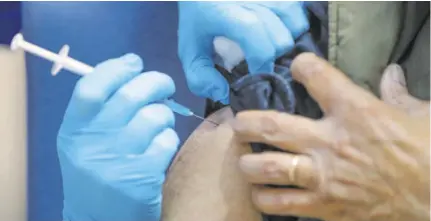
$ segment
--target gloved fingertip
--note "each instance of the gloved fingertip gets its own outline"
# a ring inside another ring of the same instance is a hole
[[[154,138],[153,143],[154,144],[160,147],[163,147],[164,150],[168,150],[169,149],[174,152],[178,149],[180,142],[180,140],[178,134],[171,128],[165,128],[160,134]]]
[[[187,82],[190,90],[196,95],[202,97],[211,99],[215,101],[225,100],[229,93],[229,86],[227,81],[213,66],[195,65],[198,66],[191,71],[186,71]]]
[[[128,53],[120,58],[124,63],[130,66],[138,68],[143,69],[144,65],[143,61],[139,55],[132,53]]]
[[[221,85],[214,88],[214,89],[210,91],[210,93],[208,97],[215,101],[218,101],[226,105],[229,101],[229,90],[228,85]]]
[[[220,102],[224,105],[228,105],[230,101],[229,98],[229,96],[228,96],[225,98],[220,100],[219,102]]]

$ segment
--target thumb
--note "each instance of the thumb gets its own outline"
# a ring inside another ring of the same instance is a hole
[[[185,68],[186,78],[189,88],[194,94],[202,97],[209,98],[215,101],[219,101],[225,104],[229,103],[228,102],[229,90],[229,86],[227,81],[222,74],[217,71],[213,63],[209,57],[201,57],[193,61],[192,61],[188,68]]]
[[[380,87],[381,97],[384,102],[399,109],[407,112],[413,115],[418,116],[422,116],[429,115],[430,107],[430,102],[421,100],[416,98],[409,94],[406,85],[406,81],[404,76],[404,72],[400,66],[396,64],[391,64],[386,68],[384,72],[381,80]]]
[[[220,101],[226,104],[228,102],[229,90],[229,86],[227,80],[215,68],[212,58],[212,38],[196,38],[183,34],[179,34],[179,48],[178,53],[185,73],[188,86],[191,91],[196,95],[202,97],[209,98],[215,101]]]

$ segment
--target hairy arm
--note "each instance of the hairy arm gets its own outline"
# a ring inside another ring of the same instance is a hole
[[[208,118],[221,124],[217,127],[205,122],[200,125],[189,138],[182,147],[171,167],[164,188],[163,210],[162,219],[164,221],[254,221],[261,221],[261,214],[255,210],[251,202],[250,195],[250,185],[240,176],[238,165],[238,157],[251,149],[243,146],[232,141],[232,132],[226,121],[234,116],[229,108],[223,108]]]

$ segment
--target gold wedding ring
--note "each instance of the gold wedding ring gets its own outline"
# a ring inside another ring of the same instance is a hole
[[[290,170],[289,171],[288,175],[289,177],[289,181],[290,183],[294,183],[295,181],[295,174],[297,166],[298,166],[299,160],[300,159],[298,155],[295,155],[293,158],[292,162],[292,166]]]

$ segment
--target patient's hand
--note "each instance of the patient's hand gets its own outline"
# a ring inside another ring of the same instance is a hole
[[[250,186],[242,177],[239,172],[238,163],[238,157],[250,150],[232,141],[232,131],[230,126],[226,124],[229,119],[234,118],[230,108],[224,108],[209,117],[210,120],[220,123],[219,127],[204,121],[194,132],[184,144],[173,163],[168,174],[164,189],[163,209],[162,220],[167,221],[257,221],[261,221],[261,214],[255,210],[251,202]]]

